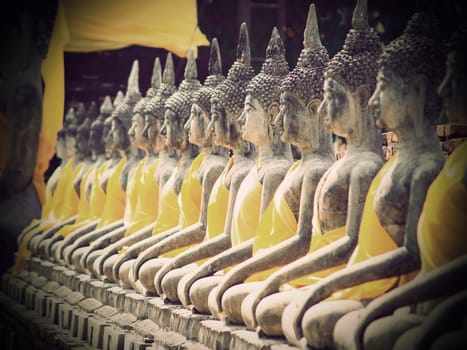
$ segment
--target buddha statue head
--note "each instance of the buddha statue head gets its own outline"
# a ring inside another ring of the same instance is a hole
[[[69,122],[65,124],[63,129],[65,132],[65,140],[66,158],[73,158],[75,154],[76,133],[78,124],[77,125],[75,110],[74,108],[70,108],[67,113],[66,118]]]
[[[172,54],[169,52],[166,59],[164,71],[161,83],[159,87],[155,92],[154,97],[150,98],[145,107],[144,113],[145,117],[145,126],[143,132],[143,136],[146,138],[149,145],[154,151],[159,152],[164,149],[166,138],[160,131],[164,121],[165,104],[168,98],[177,91],[175,84],[175,75]]]
[[[133,113],[133,109],[137,103],[141,98],[141,94],[139,90],[138,73],[139,75],[139,64],[137,60],[134,60],[128,80],[127,91],[123,101],[111,114],[112,119],[112,126],[110,132],[112,135],[112,140],[113,148],[122,151],[126,150],[130,145],[130,141],[128,135],[128,131],[131,126]]]
[[[292,159],[290,145],[283,143],[280,139],[280,134],[274,126],[274,121],[279,112],[280,88],[281,81],[289,72],[288,64],[285,58],[285,49],[277,28],[274,26],[269,43],[266,50],[266,59],[262,66],[260,73],[253,78],[247,86],[244,107],[244,111],[241,116],[242,121],[244,125],[242,137],[246,140],[258,145],[269,142],[274,153],[282,154],[285,150]]]
[[[208,126],[210,122],[211,104],[211,98],[216,88],[225,78],[222,74],[222,62],[217,38],[213,38],[211,45],[210,56],[208,64],[208,75],[202,87],[193,95],[190,118],[185,124],[185,128],[189,133],[189,141],[201,147],[207,147],[212,146],[212,135]]]
[[[445,102],[445,107],[450,121],[465,124],[467,124],[467,71],[465,62],[467,58],[467,25],[465,22],[452,36],[448,44],[448,52],[446,64],[446,72],[443,80],[439,87],[438,92]]]
[[[115,109],[121,104],[122,104],[125,97],[125,96],[121,90],[119,90],[116,95],[113,102],[113,109]]]
[[[69,107],[67,111],[64,118],[64,123],[63,127],[65,128],[72,124],[75,124],[75,118],[76,118],[75,114],[75,110],[73,107]]]
[[[75,110],[75,122],[74,120],[76,127],[77,127],[82,124],[85,120],[87,116],[87,112],[85,104],[83,102],[79,102]]]
[[[147,140],[143,135],[145,124],[145,112],[146,106],[151,99],[155,94],[160,86],[162,77],[161,76],[161,68],[159,59],[157,58],[154,65],[153,73],[151,77],[151,83],[150,88],[146,91],[146,96],[140,99],[135,105],[133,109],[132,123],[128,133],[131,143],[135,146],[143,150],[149,150]]]
[[[63,127],[57,132],[55,148],[57,158],[63,160],[67,159],[66,140],[66,131]]]
[[[184,127],[184,126],[190,115],[192,96],[200,89],[201,84],[197,78],[197,71],[196,62],[194,57],[193,50],[190,50],[185,70],[184,79],[181,83],[177,92],[168,98],[165,105],[164,120],[164,125],[162,128],[162,132],[166,132],[167,138],[166,142],[168,146],[176,148],[183,152],[189,148],[188,134]]]
[[[246,88],[248,84],[254,76],[254,71],[250,63],[250,43],[246,23],[241,24],[236,57],[235,61],[228,71],[227,78],[216,87],[211,98],[211,122],[210,127],[214,132],[214,143],[228,148],[242,148],[247,151],[252,149],[250,143],[241,139],[241,121],[239,118],[243,111],[244,102],[246,94]]]
[[[417,12],[410,19],[402,35],[386,46],[379,59],[380,68],[378,74],[377,87],[370,101],[370,105],[376,109],[375,119],[378,126],[384,128],[395,131],[400,137],[400,133],[405,133],[410,129],[415,130],[415,137],[421,137],[434,130],[434,124],[439,115],[440,103],[437,93],[437,89],[442,79],[444,69],[443,65],[444,59],[444,53],[439,36],[439,28],[435,16],[425,12]]]
[[[329,60],[328,52],[321,42],[319,32],[315,6],[311,4],[309,10],[304,35],[303,48],[298,59],[296,66],[282,81],[280,88],[281,93],[280,104],[281,111],[277,117],[275,123],[277,128],[282,131],[281,139],[302,149],[320,150],[331,155],[330,133],[326,132],[325,124],[319,117],[318,110],[323,98],[323,91],[324,73]]]
[[[106,96],[103,102],[100,107],[100,112],[99,116],[96,120],[92,122],[90,129],[89,142],[89,146],[91,150],[95,156],[105,154],[104,131],[104,122],[106,118],[110,116],[113,110],[113,106],[111,101],[110,96]]]
[[[82,160],[91,158],[91,149],[89,145],[90,133],[90,126],[88,121],[84,120],[83,123],[76,128],[76,132],[75,151],[77,157]]]
[[[377,60],[381,52],[381,43],[375,30],[369,27],[367,17],[367,0],[357,0],[352,20],[352,27],[346,37],[343,48],[329,62],[325,71],[324,92],[324,98],[319,110],[320,114],[325,115],[325,121],[336,135],[346,138],[348,143],[358,144],[363,147],[367,147],[379,153],[381,148],[373,118],[369,114],[368,101],[376,85],[376,77],[378,69]]]

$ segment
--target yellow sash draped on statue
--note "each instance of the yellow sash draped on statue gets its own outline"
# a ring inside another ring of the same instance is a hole
[[[207,226],[204,241],[206,241],[215,237],[224,232],[228,206],[229,196],[229,191],[225,185],[225,179],[233,164],[233,157],[231,157],[223,171],[216,181],[212,189],[209,199],[207,213]]]
[[[136,182],[136,187],[137,197],[134,211],[130,219],[130,225],[125,232],[125,236],[129,236],[140,229],[150,224],[156,220],[158,212],[159,192],[159,185],[155,179],[155,173],[159,164],[159,159],[154,160],[151,164],[147,165],[146,157],[143,165],[135,175],[132,180]]]
[[[292,165],[284,179],[279,186],[276,191],[273,199],[261,217],[256,230],[255,239],[253,249],[253,255],[254,255],[265,249],[270,248],[297,234],[297,221],[285,198],[285,192],[289,185],[287,178],[291,176],[301,163],[301,159]],[[277,267],[256,273],[250,276],[246,281],[261,281],[265,279],[280,267]]]
[[[368,191],[362,216],[357,246],[347,264],[349,266],[362,262],[376,256],[395,250],[398,246],[380,224],[375,212],[374,207],[375,196],[381,181],[384,176],[396,160],[396,156],[393,156],[381,169],[373,180]],[[339,291],[333,294],[328,300],[351,299],[362,300],[375,298],[383,294],[393,288],[408,281],[412,277],[412,273],[410,277],[406,276],[400,276],[367,282],[360,285]]]
[[[142,158],[138,163],[131,171],[128,177],[127,185],[126,190],[126,202],[123,220],[124,220],[124,225],[128,227],[133,223],[136,215],[136,210],[137,200],[139,193],[138,193],[142,170],[146,162],[146,158]]]
[[[176,226],[177,226],[179,217],[180,208],[179,208],[177,195],[173,188],[176,177],[178,172],[181,165],[181,160],[179,160],[177,167],[173,172],[170,178],[165,184],[162,189],[160,194],[159,211],[154,228],[153,227],[152,234],[153,236],[165,231]]]
[[[102,186],[100,180],[110,166],[113,160],[107,160],[98,168],[93,177],[89,201],[89,220],[95,220],[100,219],[105,205],[107,195]]]
[[[198,170],[205,156],[204,152],[201,152],[193,161],[190,167],[185,174],[178,198],[178,204],[180,208],[179,219],[178,225],[179,225],[181,229],[188,227],[198,222],[200,213],[201,201],[202,186],[199,180]],[[176,249],[161,255],[164,257],[173,257],[190,248],[192,245]]]
[[[418,225],[418,240],[421,256],[422,272],[428,272],[441,266],[467,253],[467,233],[466,229],[467,219],[467,190],[464,181],[467,164],[467,143],[465,142],[454,150],[447,160],[441,172],[431,185],[429,189]]]
[[[86,224],[89,220],[88,221],[89,213],[89,199],[86,194],[87,188],[87,184],[92,181],[92,177],[96,170],[96,164],[92,164],[86,171],[81,181],[80,186],[80,193],[77,213],[77,217],[74,223],[63,226],[56,234],[65,237],[70,233]]]
[[[57,219],[59,221],[63,221],[77,214],[78,207],[79,201],[79,196],[75,188],[74,184],[81,172],[85,164],[81,163],[76,165],[72,172],[71,176],[71,180],[69,184],[66,188],[63,205],[60,208]]]
[[[100,228],[105,226],[113,222],[123,218],[126,202],[126,195],[125,190],[121,187],[120,177],[127,160],[126,157],[122,157],[119,161],[114,170],[110,176],[107,183],[106,192],[106,197],[104,207],[102,211],[101,219],[96,228]]]
[[[232,247],[254,237],[260,218],[260,212],[262,189],[262,184],[260,183],[256,165],[254,166],[245,178],[240,186],[235,203],[231,231],[231,237]]]

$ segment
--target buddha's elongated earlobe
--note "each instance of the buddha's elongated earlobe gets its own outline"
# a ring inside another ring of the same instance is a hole
[[[311,140],[312,148],[315,150],[319,149],[321,141],[320,139],[321,135],[321,123],[318,113],[318,109],[321,103],[321,101],[317,99],[314,99],[308,103],[306,107],[309,113],[311,120]]]
[[[413,111],[414,115],[414,119],[415,135],[417,138],[423,136],[425,132],[426,127],[425,112],[425,104],[427,84],[427,77],[421,74],[417,74],[413,77],[411,77],[411,82],[413,85],[416,100],[414,106],[415,110]]]

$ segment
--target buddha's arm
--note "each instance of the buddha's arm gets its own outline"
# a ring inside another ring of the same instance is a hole
[[[311,239],[314,195],[315,195],[316,186],[322,173],[319,173],[304,177],[301,193],[299,215],[297,234],[271,248],[265,249],[252,257],[236,266],[226,274],[218,287],[218,291],[219,305],[223,294],[227,289],[236,284],[241,283],[250,276],[257,272],[264,271],[271,268],[285,265],[306,254],[309,249]]]
[[[86,224],[82,227],[73,231],[66,236],[63,241],[63,245],[64,247],[72,244],[75,242],[84,235],[89,233],[95,229],[97,224],[99,223],[99,220],[93,220]]]
[[[42,241],[51,237],[57,232],[64,226],[70,224],[72,224],[75,220],[77,216],[76,215],[69,218],[54,225],[48,229],[44,231],[38,232],[33,241],[31,236],[30,243],[35,243],[30,247],[34,250],[36,250]]]
[[[443,266],[428,273],[417,276],[417,278],[410,282],[377,298],[367,305],[360,318],[354,332],[354,339],[358,347],[362,348],[362,339],[363,333],[368,325],[376,319],[392,314],[398,308],[438,298],[449,296],[467,288],[467,279],[464,278],[467,274],[467,254],[448,263]]]

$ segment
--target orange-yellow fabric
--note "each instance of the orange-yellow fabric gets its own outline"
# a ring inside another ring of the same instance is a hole
[[[210,45],[207,39],[201,32],[197,24],[197,6],[195,0],[173,0],[169,1],[149,0],[102,0],[98,1],[88,0],[59,0],[58,9],[47,57],[42,63],[41,71],[44,83],[43,116],[36,167],[34,174],[34,184],[42,203],[45,196],[44,174],[54,153],[54,149],[56,133],[62,125],[64,106],[64,66],[63,55],[64,51],[73,52],[84,52],[122,48],[131,45],[137,45],[164,48],[182,57],[187,57],[190,49],[194,47],[196,55],[196,47]],[[2,164],[2,156],[5,152],[0,152],[0,167]],[[0,133],[4,130],[0,124]]]
[[[87,184],[92,181],[92,177],[96,170],[96,164],[92,164],[86,171],[81,181],[80,186],[80,193],[78,207],[77,212],[77,216],[74,223],[63,226],[56,234],[65,237],[70,233],[77,229],[81,227],[88,222],[89,210],[89,199],[86,194],[87,188]]]
[[[59,213],[57,218],[59,221],[63,221],[77,214],[78,207],[79,201],[79,195],[75,189],[74,184],[77,179],[81,174],[84,164],[80,163],[75,166],[72,172],[68,186],[67,186],[64,198],[64,203],[60,208]]]
[[[240,186],[235,203],[231,231],[231,237],[232,247],[254,237],[260,218],[260,211],[262,188],[257,171],[257,167],[255,165],[245,178]]]
[[[222,173],[216,181],[212,189],[209,200],[207,212],[207,223],[205,241],[213,238],[224,232],[228,206],[229,192],[225,184],[225,179],[233,164],[233,157],[231,157]]]
[[[200,213],[201,203],[202,186],[199,180],[198,170],[205,156],[204,152],[201,152],[192,162],[184,177],[178,198],[178,204],[180,209],[179,216],[179,220],[178,224],[181,229],[188,227],[198,222]],[[191,245],[173,250],[162,255],[165,257],[173,257],[188,249]]]
[[[135,171],[135,175],[132,180],[136,182],[137,192],[136,202],[134,212],[129,219],[130,224],[124,235],[129,236],[140,229],[150,224],[156,220],[158,212],[159,192],[159,185],[155,178],[155,173],[159,164],[159,159],[157,159],[148,165],[147,160],[146,157],[142,166],[139,171]]]
[[[429,188],[418,226],[418,241],[420,250],[423,273],[431,271],[467,253],[467,233],[466,229],[467,211],[467,190],[464,181],[467,164],[467,143],[464,142],[449,156],[441,172]]]
[[[178,225],[179,214],[180,210],[178,203],[177,195],[173,189],[176,176],[180,168],[181,164],[181,160],[180,159],[177,166],[174,170],[171,176],[167,181],[163,187],[160,194],[159,211],[156,221],[154,228],[153,226],[152,234],[153,236],[165,231]]]
[[[139,188],[138,186],[140,181],[142,170],[146,162],[146,158],[142,158],[138,163],[130,172],[127,183],[126,192],[126,202],[123,220],[125,226],[130,226],[134,222],[134,218],[136,215],[136,211],[137,199],[139,194],[138,192]]]
[[[52,210],[53,196],[55,193],[55,191],[58,186],[58,182],[61,177],[62,170],[63,166],[58,166],[54,171],[50,177],[47,183],[45,193],[45,198],[44,203],[42,207],[41,217],[44,218],[50,217],[49,216]]]
[[[103,227],[115,221],[123,218],[125,209],[126,201],[126,195],[125,191],[122,187],[120,181],[120,177],[127,160],[126,157],[122,157],[119,161],[114,170],[110,176],[107,183],[106,192],[106,197],[104,206],[99,224],[98,223],[97,228]]]
[[[104,209],[107,195],[101,185],[100,180],[103,175],[107,170],[111,164],[113,160],[107,160],[98,168],[93,177],[89,201],[89,220],[96,220],[101,218],[103,209]]]
[[[56,134],[62,125],[65,93],[64,88],[65,77],[64,76],[64,46],[69,40],[69,33],[63,5],[61,1],[59,1],[53,30],[46,59],[42,61],[41,71],[44,87],[43,95],[42,122],[40,134],[36,164],[33,177],[33,182],[39,198],[43,205],[45,197],[44,172],[48,169],[50,160],[53,156],[55,149]]]
[[[374,207],[375,196],[382,178],[391,167],[397,158],[394,155],[382,168],[374,178],[367,194],[359,232],[358,244],[347,264],[348,267],[387,252],[395,250],[398,246],[380,224],[375,212]],[[367,282],[360,285],[342,290],[335,293],[328,300],[345,299],[354,299],[359,300],[376,298],[393,288],[408,281],[413,277],[411,273],[410,276],[400,276]]]

